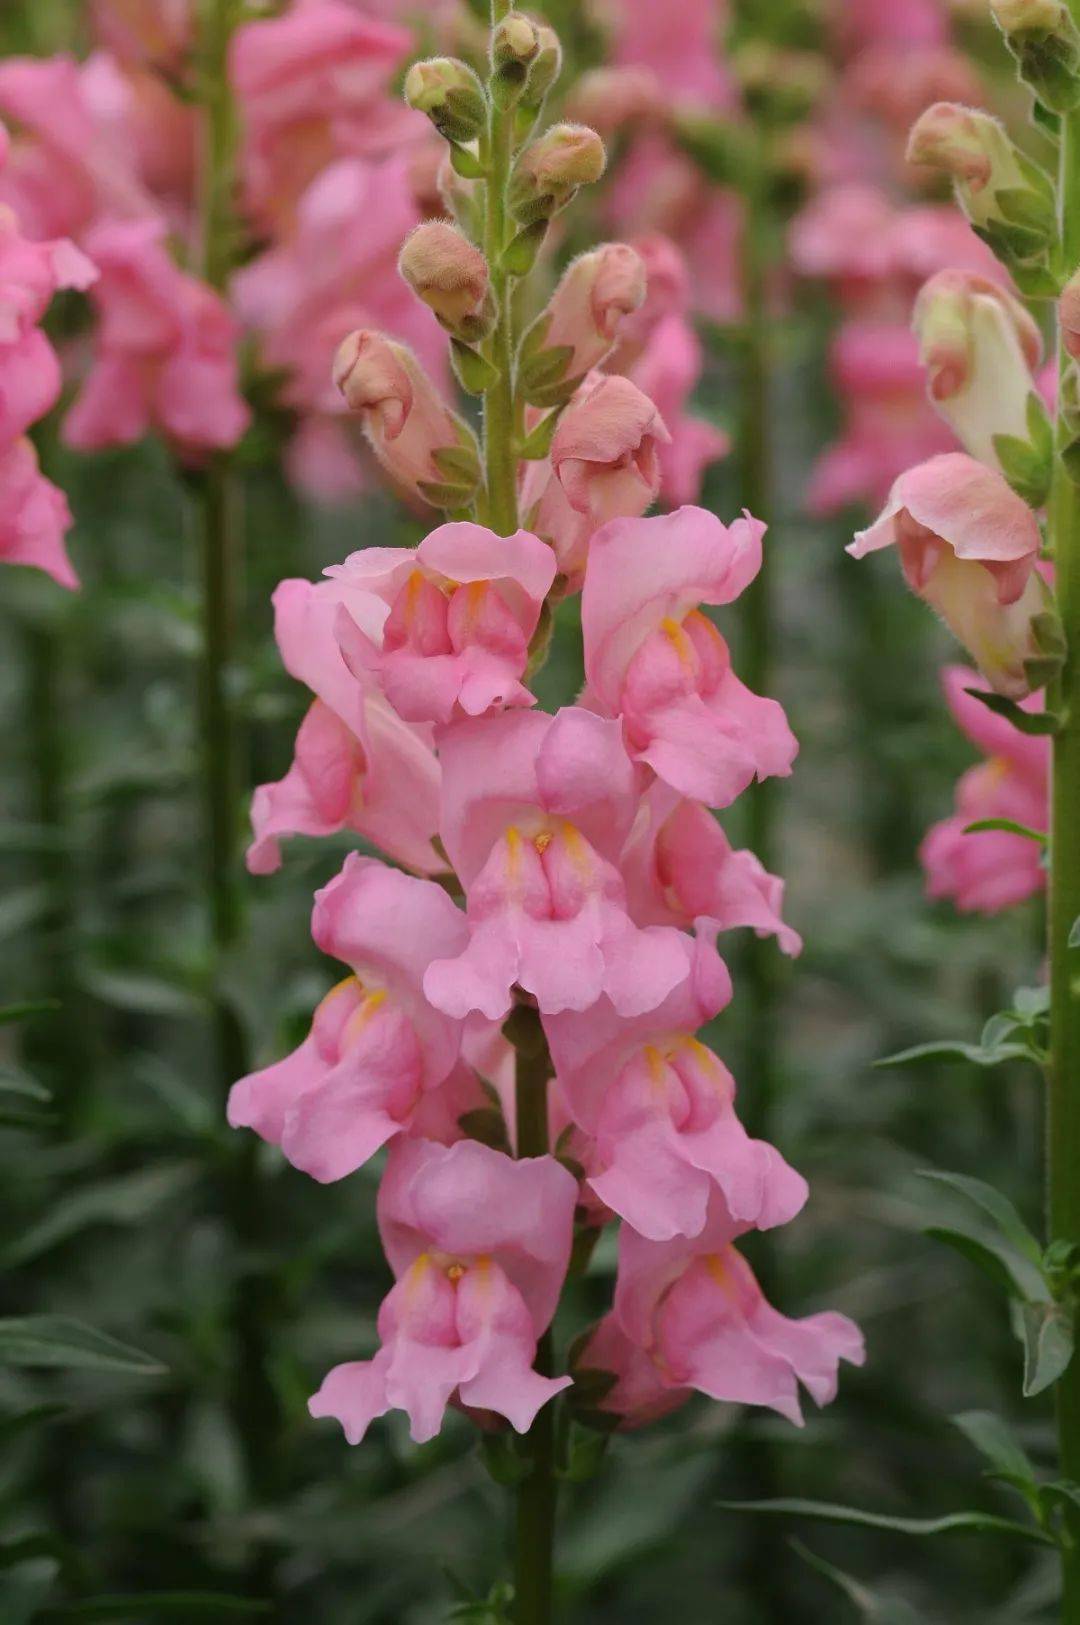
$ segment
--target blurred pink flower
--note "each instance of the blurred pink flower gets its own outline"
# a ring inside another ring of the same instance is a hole
[[[984,753],[986,760],[964,772],[956,788],[956,813],[931,827],[919,850],[930,897],[951,899],[961,912],[996,913],[1042,891],[1047,880],[1038,842],[1006,831],[964,832],[971,823],[1003,818],[1043,833],[1049,828],[1049,740],[1023,734],[966,692],[988,686],[976,672],[954,665],[943,672],[943,685],[948,706],[961,730]],[[1023,701],[1024,710],[1039,711],[1044,701],[1040,694]]]
[[[0,453],[0,562],[29,565],[48,573],[60,586],[75,590],[80,584],[66,552],[64,536],[71,523],[71,516],[64,493],[40,474],[36,450],[28,439],[19,438],[4,446]],[[0,380],[4,374],[0,359]]]

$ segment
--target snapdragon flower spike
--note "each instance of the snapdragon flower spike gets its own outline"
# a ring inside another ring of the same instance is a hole
[[[997,692],[1017,700],[1032,689],[1024,664],[1040,657],[1031,620],[1049,607],[1049,594],[1036,568],[1041,542],[1037,521],[1030,509],[999,474],[960,452],[936,456],[899,476],[882,512],[869,528],[858,533],[846,550],[857,559],[894,544],[899,548],[902,568],[909,586],[939,614]]]
[[[614,1315],[623,1336],[649,1357],[663,1386],[677,1393],[691,1388],[719,1401],[767,1406],[801,1427],[800,1383],[820,1407],[836,1397],[840,1360],[861,1366],[866,1355],[860,1331],[846,1316],[828,1311],[792,1321],[769,1306],[750,1268],[732,1244],[748,1227],[735,1221],[718,1193],[713,1194],[705,1227],[698,1237],[661,1242],[647,1240],[625,1225],[620,1232]]]
[[[413,1440],[421,1443],[437,1434],[452,1397],[463,1405],[504,1415],[518,1432],[526,1433],[541,1406],[570,1384],[570,1377],[546,1378],[533,1370],[537,1341],[552,1319],[569,1260],[577,1182],[553,1157],[514,1160],[476,1141],[464,1140],[447,1148],[423,1140],[400,1140],[392,1147],[378,1197],[379,1228],[396,1283],[379,1311],[380,1348],[372,1360],[339,1365],[330,1372],[308,1406],[313,1417],[335,1416],[351,1444],[360,1443],[371,1421],[394,1407],[408,1412]]]
[[[476,1009],[494,1021],[507,1014],[515,982],[534,996],[541,1011],[586,1010],[605,992],[619,1012],[628,1016],[657,1006],[685,972],[679,934],[662,928],[638,929],[630,919],[617,859],[633,819],[637,800],[634,770],[621,742],[619,725],[573,706],[555,714],[517,711],[454,724],[440,734],[443,845],[466,890],[470,940],[464,954],[435,961],[425,976],[425,993],[440,1009],[461,1017]]]
[[[549,302],[524,335],[519,354],[519,378],[524,398],[539,406],[560,404],[612,352],[626,318],[641,307],[646,297],[645,263],[635,249],[624,243],[607,243],[575,259],[567,268]]]
[[[592,534],[610,518],[642,515],[658,495],[661,477],[660,454],[671,438],[653,402],[627,378],[591,373],[561,415],[553,436],[548,461],[526,463],[519,502],[527,524],[555,548],[560,571],[572,589],[581,586]]]
[[[532,706],[536,697],[520,682],[528,661],[529,645],[558,566],[551,548],[525,530],[504,538],[472,522],[453,522],[435,529],[414,550],[375,548],[360,550],[325,573],[346,588],[374,593],[390,607],[377,644],[346,611],[338,619],[336,633],[350,668],[375,674],[396,712],[407,720],[446,723],[455,715],[477,716],[500,706]]]
[[[938,273],[925,284],[917,298],[912,318],[933,406],[954,431],[966,451],[992,468],[1002,468],[993,440],[1001,433],[1026,442],[1029,438],[1028,409],[1036,388],[1034,378],[1043,355],[1040,329],[1023,305],[1004,288],[975,272],[948,270]]]
[[[587,1180],[597,1197],[642,1235],[658,1241],[699,1234],[705,1226],[711,1190],[720,1189],[734,1219],[763,1229],[788,1222],[806,1202],[807,1184],[769,1144],[749,1138],[734,1112],[735,1081],[718,1057],[694,1036],[700,1026],[714,1018],[731,998],[728,971],[704,932],[696,940],[677,938],[684,955],[683,977],[659,1007],[632,1018],[620,1016],[606,998],[587,1011],[544,1016],[544,1024],[559,1082],[577,1125],[596,1142]]]
[[[987,758],[964,773],[955,788],[956,813],[931,827],[919,851],[929,897],[950,899],[961,912],[996,913],[1043,891],[1047,874],[1038,842],[1005,830],[966,831],[972,823],[1001,818],[1044,833],[1049,825],[1050,740],[1024,734],[1003,717],[997,716],[967,691],[987,686],[977,673],[961,666],[950,666],[942,675],[948,707],[961,730]],[[1042,709],[1041,694],[1023,701],[1025,711]]]
[[[280,838],[295,834],[324,836],[347,828],[377,843],[393,858],[419,873],[432,874],[444,867],[431,844],[438,825],[439,768],[428,736],[399,717],[373,682],[354,675],[345,664],[334,631],[343,603],[374,640],[380,637],[387,606],[372,594],[348,591],[340,582],[283,581],[274,593],[275,634],[285,668],[316,695],[297,734],[294,762],[283,780],[256,788],[252,806],[253,839],[246,856],[251,873],[268,874],[280,867]]]
[[[374,332],[359,330],[343,340],[334,362],[334,381],[350,410],[359,414],[368,440],[378,460],[405,494],[443,507],[468,507],[480,478],[479,452],[472,430],[446,405],[410,349]]]
[[[433,958],[460,950],[468,934],[464,919],[442,887],[351,853],[340,873],[315,895],[312,933],[319,950],[350,965],[353,973],[326,996],[316,1010],[310,1034],[292,1055],[235,1083],[229,1096],[228,1119],[233,1127],[253,1127],[264,1139],[279,1145],[292,1164],[322,1182],[340,1179],[364,1164],[386,1141],[409,1129],[425,1094],[445,1083],[459,1063],[462,1025],[429,1006],[422,993],[422,975]]]
[[[727,527],[707,511],[687,505],[672,514],[645,520],[616,520],[601,528],[591,540],[582,604],[585,668],[591,697],[606,714],[622,718],[628,749],[676,791],[714,806],[726,806],[755,778],[788,774],[798,747],[778,703],[751,693],[734,675],[726,642],[698,606],[733,602],[760,568],[764,524],[747,515]]]
[[[640,924],[669,924],[687,928],[704,919],[718,932],[748,926],[760,936],[774,935],[783,953],[796,956],[802,950],[802,937],[782,919],[784,881],[766,870],[752,850],[735,850],[716,818],[705,805],[682,797],[658,779],[642,797],[636,822],[620,859],[634,919]]]

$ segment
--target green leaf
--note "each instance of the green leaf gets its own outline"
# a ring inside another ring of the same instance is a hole
[[[874,1063],[876,1068],[888,1068],[907,1065],[916,1065],[931,1061],[966,1061],[982,1067],[993,1067],[1015,1059],[1037,1059],[1028,1043],[1022,1042],[1001,1042],[989,1047],[958,1041],[937,1041],[914,1046],[906,1050],[881,1058]]]
[[[1005,718],[1022,733],[1031,736],[1045,736],[1059,733],[1063,720],[1055,713],[1049,711],[1035,712],[1025,711],[1014,701],[994,692],[970,687],[964,691],[970,696],[976,699],[994,713]]]
[[[938,1225],[924,1227],[923,1234],[949,1246],[978,1267],[1000,1288],[1011,1296],[1027,1300],[1030,1280],[1018,1255],[997,1242],[954,1227]]]
[[[550,412],[539,421],[518,447],[518,455],[525,460],[540,460],[548,456],[555,430],[557,426],[560,414],[558,409]]]
[[[923,1625],[922,1617],[900,1599],[887,1599],[873,1594],[854,1578],[811,1551],[796,1539],[789,1543],[799,1557],[834,1585],[856,1610],[858,1618],[868,1625]]]
[[[611,1436],[609,1432],[583,1428],[575,1424],[566,1463],[559,1471],[558,1476],[565,1481],[575,1483],[586,1482],[598,1474],[609,1447]]]
[[[451,353],[454,370],[464,390],[471,395],[480,396],[492,387],[499,375],[497,370],[480,352],[456,338],[451,338]],[[470,471],[475,484],[475,470]],[[456,475],[461,470],[453,470]],[[440,469],[444,473],[449,471]]]
[[[61,1008],[60,1001],[55,999],[41,999],[24,1001],[0,1007],[0,1026],[20,1021],[36,1015],[55,1011]]]
[[[58,1315],[41,1315],[22,1318],[0,1318],[0,1366],[81,1369],[148,1376],[163,1375],[167,1369],[154,1358],[75,1319]]]
[[[0,1417],[0,1443],[6,1445],[21,1434],[42,1426],[64,1414],[67,1407],[61,1404],[46,1403],[37,1405],[12,1416]]]
[[[467,148],[454,141],[449,141],[451,164],[456,173],[464,179],[484,179],[486,171],[479,158]]]
[[[876,1513],[845,1506],[796,1498],[781,1498],[760,1502],[722,1501],[718,1504],[726,1510],[775,1515],[804,1516],[819,1521],[885,1530],[917,1538],[975,1533],[995,1533],[1050,1546],[1056,1545],[1053,1538],[1040,1529],[992,1514],[971,1510],[947,1514],[934,1518],[914,1518]]]
[[[1023,1387],[1024,1397],[1033,1397],[1044,1391],[1060,1378],[1071,1362],[1074,1352],[1075,1334],[1074,1330],[1075,1310],[1054,1302],[1043,1301],[1023,1304],[1021,1311],[1022,1339],[1025,1353]]]
[[[534,265],[545,238],[548,226],[547,219],[540,219],[519,231],[502,253],[501,260],[503,269],[511,276],[518,278],[528,275]]]
[[[997,1474],[1012,1481],[1022,1482],[1035,1488],[1037,1483],[1035,1471],[1028,1457],[1006,1424],[994,1413],[983,1411],[971,1411],[954,1415],[950,1420],[976,1450],[991,1464]]]
[[[515,1487],[527,1478],[531,1470],[531,1464],[518,1448],[516,1435],[508,1430],[502,1430],[482,1434],[479,1446],[482,1461],[493,1481],[503,1487]]]
[[[105,1223],[124,1225],[137,1224],[192,1183],[198,1171],[195,1163],[181,1162],[160,1165],[80,1188],[54,1202],[43,1219],[6,1247],[0,1255],[0,1263],[7,1267],[28,1262],[92,1225]]]
[[[1080,915],[1074,921],[1070,929],[1067,941],[1067,947],[1071,949],[1080,948]]]
[[[1048,841],[1048,834],[1033,829],[1028,826],[1007,818],[990,818],[975,821],[965,826],[963,833],[968,834],[992,831],[1010,833],[1033,841],[1045,848]]]
[[[1000,433],[992,436],[992,445],[1003,474],[1011,488],[1030,506],[1038,508],[1045,502],[1049,487],[1052,466],[1049,454],[1042,454],[1032,445],[1016,436]]]
[[[977,1178],[941,1170],[919,1170],[916,1176],[944,1186],[957,1194],[990,1217],[1007,1240],[1038,1269],[1041,1278],[1043,1249],[1008,1198],[994,1187]]]

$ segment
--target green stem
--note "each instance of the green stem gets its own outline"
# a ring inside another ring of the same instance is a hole
[[[488,342],[488,358],[496,370],[496,377],[485,398],[484,431],[488,518],[491,528],[501,535],[511,535],[518,526],[514,397],[514,342],[511,280],[504,267],[502,256],[508,240],[506,193],[512,153],[514,109],[502,110],[491,100],[486,148],[488,171],[486,186],[485,250],[498,317]],[[493,22],[497,22],[508,8],[501,0],[493,0]]]
[[[552,1615],[553,1564],[556,1500],[554,1406],[550,1402],[542,1407],[522,1446],[530,1470],[517,1490],[515,1546],[515,1625],[549,1625]],[[538,1017],[534,1012],[526,1045],[517,1051],[516,1089],[517,1153],[518,1157],[544,1156],[549,1150],[547,1085],[553,1068]],[[542,1375],[551,1375],[554,1366],[550,1331],[541,1338],[537,1348],[536,1368]]]
[[[1049,945],[1051,988],[1051,1056],[1048,1075],[1047,1164],[1050,1239],[1080,1242],[1080,954],[1068,948],[1068,936],[1080,912],[1080,845],[1076,833],[1080,810],[1080,491],[1067,475],[1059,457],[1056,461],[1049,513],[1050,535],[1054,552],[1056,593],[1069,651],[1064,670],[1049,700],[1065,721],[1053,744],[1049,905]],[[1059,187],[1061,229],[1066,265],[1071,271],[1080,261],[1080,112],[1063,116]],[[1061,1475],[1080,1482],[1080,1357],[1076,1357],[1059,1381],[1056,1389]],[[1070,1519],[1071,1547],[1064,1549],[1063,1625],[1080,1625],[1080,1517],[1073,1509]],[[1059,419],[1058,435],[1063,443],[1068,437]],[[1061,354],[1062,370],[1070,358]]]

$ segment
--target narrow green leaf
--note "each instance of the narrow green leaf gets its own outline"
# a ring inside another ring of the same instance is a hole
[[[924,1228],[923,1234],[949,1246],[978,1267],[1000,1288],[1011,1296],[1024,1300],[1028,1298],[1031,1278],[1027,1272],[1025,1261],[1018,1255],[998,1242],[950,1226],[932,1225]]]
[[[876,1513],[857,1508],[796,1498],[781,1498],[760,1502],[722,1501],[718,1503],[724,1510],[777,1515],[803,1516],[820,1521],[885,1530],[917,1538],[975,1533],[995,1533],[1050,1546],[1056,1545],[1052,1537],[1040,1529],[992,1514],[971,1510],[947,1514],[934,1518],[913,1518]]]
[[[94,1224],[136,1224],[189,1186],[199,1170],[193,1162],[163,1164],[79,1188],[54,1202],[43,1219],[7,1247],[0,1256],[0,1263],[8,1267],[26,1263]]]
[[[1043,1392],[1060,1378],[1071,1362],[1075,1346],[1074,1312],[1063,1305],[1052,1302],[1024,1303],[1021,1312],[1022,1338],[1025,1352],[1023,1391],[1025,1397],[1033,1397]]]
[[[5,1025],[26,1019],[37,1015],[61,1009],[60,1001],[55,998],[23,1001],[0,1007],[0,1025]]]
[[[507,273],[516,278],[524,277],[531,271],[544,241],[548,226],[547,219],[540,219],[521,230],[511,241],[502,253],[502,266]]]
[[[467,148],[454,141],[450,141],[450,155],[452,167],[458,175],[466,179],[481,179],[485,177],[486,170],[476,155]]]
[[[1071,927],[1067,941],[1067,945],[1069,949],[1080,948],[1080,915],[1074,921]]]
[[[993,1186],[974,1177],[942,1170],[917,1170],[917,1177],[930,1180],[951,1190],[988,1215],[1016,1249],[1035,1265],[1041,1278],[1043,1248],[1023,1220],[1010,1200]]]
[[[964,1061],[983,1067],[993,1067],[1015,1059],[1036,1059],[1027,1043],[1018,1041],[996,1044],[990,1048],[960,1041],[939,1041],[922,1044],[877,1060],[873,1065],[881,1069],[907,1065],[916,1065],[931,1061],[959,1062]]]
[[[270,1611],[271,1603],[222,1594],[193,1592],[148,1592],[125,1596],[115,1595],[69,1602],[50,1609],[40,1624],[70,1620],[115,1622],[120,1625],[150,1625],[161,1619],[189,1622],[265,1614]]]
[[[975,821],[965,826],[963,833],[968,834],[992,831],[1010,833],[1034,841],[1044,848],[1047,844],[1048,838],[1045,832],[1040,832],[1013,820],[1005,818],[989,818]]]
[[[454,370],[464,390],[471,395],[480,396],[492,387],[499,375],[497,370],[479,351],[455,338],[451,338],[451,354]],[[457,467],[451,471],[440,467],[440,471],[454,477],[462,472]],[[475,483],[475,470],[469,468],[470,483]]]
[[[525,460],[540,460],[548,456],[560,413],[556,408],[541,419],[519,445],[518,450],[519,456]]]
[[[149,1376],[162,1374],[167,1370],[156,1359],[75,1319],[57,1315],[41,1315],[29,1317],[0,1319],[0,1366],[85,1369]]]
[[[789,1544],[799,1557],[834,1585],[856,1611],[857,1617],[868,1625],[924,1625],[923,1618],[899,1599],[883,1598],[872,1593],[857,1580],[810,1550],[797,1540],[791,1540]]]
[[[997,715],[1002,716],[1021,732],[1030,736],[1046,736],[1058,733],[1062,725],[1062,718],[1050,711],[1034,712],[1025,711],[1017,702],[990,691],[969,687],[964,691]]]
[[[976,1450],[1002,1475],[1029,1485],[1034,1489],[1037,1483],[1034,1467],[1006,1424],[994,1413],[983,1411],[971,1411],[954,1415],[950,1420]]]

